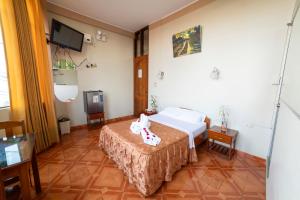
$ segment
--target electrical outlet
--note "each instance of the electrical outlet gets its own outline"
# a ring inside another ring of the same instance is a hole
[[[86,67],[89,68],[96,68],[97,66],[97,64],[95,63],[89,63],[91,64],[87,64]]]
[[[97,64],[95,63],[93,64],[91,64],[91,68],[96,68],[97,66]]]

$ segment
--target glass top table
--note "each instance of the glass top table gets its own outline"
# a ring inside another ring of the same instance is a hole
[[[41,187],[38,166],[37,159],[35,149],[35,135],[33,134],[25,134],[27,135],[13,137],[9,137],[5,139],[4,138],[0,138],[0,167],[2,171],[3,175],[4,174],[9,171],[16,169],[26,163],[30,161],[32,169],[32,173],[34,180],[36,193],[40,193],[41,191]]]
[[[2,137],[0,140],[0,168],[3,169],[11,167],[18,164],[31,161],[32,157],[32,155],[34,152],[34,143],[35,139],[34,134],[26,134],[25,136],[9,137],[5,141]]]

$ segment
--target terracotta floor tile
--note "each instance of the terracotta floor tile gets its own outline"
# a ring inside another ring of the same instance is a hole
[[[163,200],[201,200],[203,199],[200,194],[196,195],[186,194],[182,194],[178,193],[180,194],[167,194],[163,195]]]
[[[266,170],[264,169],[251,169],[253,172],[258,178],[258,180],[264,184],[262,185],[266,185]]]
[[[191,171],[190,173],[189,169],[183,169],[179,171],[173,176],[173,180],[169,182],[166,182],[164,187],[164,191],[168,193],[180,193],[184,194],[193,193],[197,193],[197,191],[196,184],[193,182],[192,177],[193,177]]]
[[[138,193],[138,191],[134,185],[129,183],[128,179],[127,178],[126,176],[125,180],[126,178],[125,183],[125,189],[124,190],[125,192]]]
[[[261,168],[265,168],[265,164],[266,165],[264,161],[261,160],[248,155],[249,156],[244,156],[243,159],[244,162],[251,167],[256,167],[257,169],[257,167]]]
[[[189,166],[194,167],[217,167],[217,165],[215,161],[213,156],[210,156],[212,155],[203,150],[200,151],[197,151],[198,158],[198,162],[193,163]]]
[[[120,169],[113,167],[106,166],[99,172],[99,176],[96,177],[95,180],[92,185],[91,188],[106,188],[114,190],[119,190],[119,191],[123,190],[123,189],[125,182],[123,173]]]
[[[265,191],[265,185],[259,181],[257,177],[254,174],[249,171],[251,170],[243,169],[227,169],[229,170],[224,170],[229,176],[234,184],[240,189],[242,193],[247,194],[251,194],[264,193]]]
[[[81,159],[80,161],[91,162],[102,162],[105,158],[106,155],[104,153],[100,148],[93,148],[95,149],[90,149]]]
[[[240,196],[238,197],[225,196],[221,194],[216,196],[207,195],[203,196],[203,199],[206,200],[244,200],[243,197]]]
[[[68,187],[68,186],[72,188],[82,189],[87,187],[89,182],[92,180],[93,176],[99,167],[98,165],[93,164],[74,164],[69,170],[62,174],[61,172],[61,176],[53,185],[53,187],[60,187],[58,188]]]
[[[83,195],[80,199],[81,200],[120,200],[122,195],[122,193],[113,192],[109,192],[103,193],[99,190],[86,190]]]
[[[49,190],[46,195],[38,199],[49,200],[77,200],[80,195],[81,191],[75,191],[67,190],[69,191],[59,190]]]
[[[78,138],[80,139],[75,139],[75,141],[73,142],[75,146],[90,146],[93,141],[93,138]]]
[[[72,148],[67,148],[61,151],[60,151],[51,157],[52,160],[57,161],[59,160],[64,161],[74,161],[84,155],[87,151],[87,149],[82,147],[70,147]]]
[[[38,154],[37,158],[38,156],[38,159],[48,160],[49,158],[58,152],[62,150],[61,147],[61,145],[55,145],[55,146],[50,148],[46,151],[39,154]]]
[[[44,184],[48,184],[52,182],[53,181],[55,177],[59,176],[69,165],[68,164],[60,163],[46,163],[44,166],[39,169],[40,176],[40,180],[42,185]]]
[[[208,169],[193,169],[193,171],[195,175],[192,179],[197,182],[199,187],[202,194],[229,195],[236,196],[240,196],[240,195],[239,191],[235,187],[227,178],[220,169],[210,169],[206,168]]]
[[[199,162],[193,164],[189,164],[175,174],[172,181],[167,183],[163,183],[162,187],[152,196],[145,198],[138,192],[134,185],[128,183],[128,179],[112,160],[110,160],[98,145],[99,137],[99,130],[78,130],[67,135],[63,135],[61,143],[38,155],[38,159],[43,193],[37,196],[36,199],[63,200],[136,200],[144,199],[157,200],[256,200],[265,200],[265,165],[263,161],[243,153],[236,156],[230,161],[213,153],[206,151],[206,145],[202,146],[197,149]]]
[[[122,200],[162,200],[162,195],[153,195],[149,197],[146,198],[142,195],[138,193],[124,193]]]
[[[233,159],[229,160],[226,158],[221,157],[217,156],[215,156],[215,159],[219,166],[223,168],[245,168],[247,167],[241,160],[237,159]]]

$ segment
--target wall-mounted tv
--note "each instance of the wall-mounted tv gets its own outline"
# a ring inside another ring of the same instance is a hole
[[[52,19],[52,25],[51,29],[50,42],[64,48],[68,48],[73,50],[81,52],[82,48],[83,41],[84,37],[84,34],[60,22],[54,19]]]

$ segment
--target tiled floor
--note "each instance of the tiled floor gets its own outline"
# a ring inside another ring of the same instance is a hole
[[[80,130],[63,137],[62,143],[39,155],[39,164],[43,193],[35,199],[68,200],[78,199],[83,200],[136,200],[144,198],[137,191],[134,186],[128,183],[127,179],[112,161],[108,159],[98,146],[98,142],[99,130],[90,131],[84,130]],[[199,163],[191,164],[176,173],[172,181],[164,184],[157,192],[158,193],[148,198],[152,200],[197,200],[201,199],[206,200],[239,200],[243,199],[248,200],[265,199],[265,167],[264,162],[247,155],[239,154],[229,161],[216,154],[206,151],[205,147],[198,148]]]

